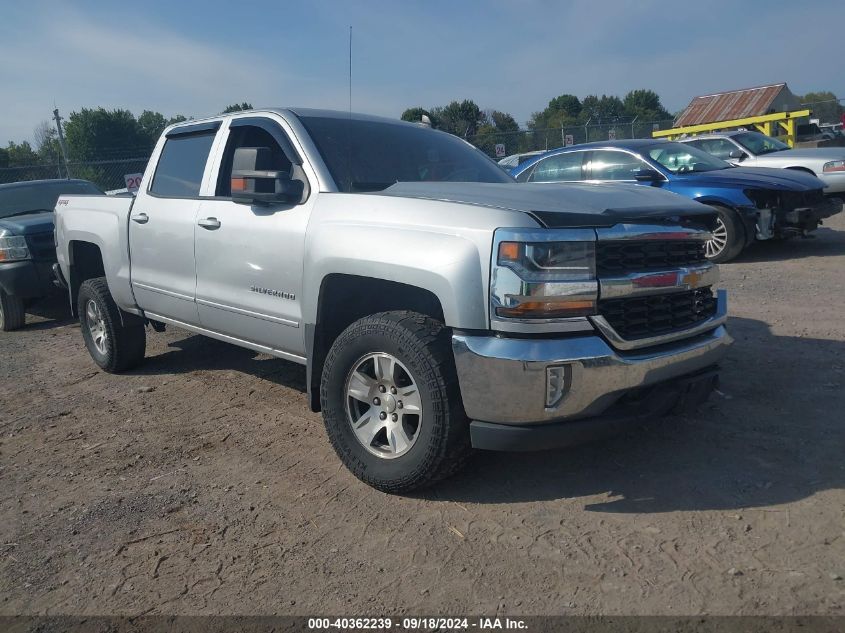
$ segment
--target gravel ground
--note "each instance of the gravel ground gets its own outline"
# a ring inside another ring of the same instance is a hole
[[[466,472],[432,490],[410,497],[391,497],[360,484],[339,463],[326,440],[319,415],[307,410],[302,367],[176,330],[149,335],[147,364],[125,376],[104,375],[89,359],[76,324],[65,317],[60,303],[44,306],[24,330],[0,336],[0,614],[458,614],[842,614],[845,597],[845,433],[845,283],[845,218],[838,216],[813,239],[758,245],[736,262],[723,266],[723,285],[730,290],[730,328],[736,342],[723,366],[721,389],[696,416],[667,418],[612,440],[568,450],[534,454],[479,453]]]

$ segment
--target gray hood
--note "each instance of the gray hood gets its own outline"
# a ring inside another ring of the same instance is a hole
[[[548,184],[417,182],[397,183],[375,195],[436,200],[524,212],[529,214],[547,227],[610,226],[622,222],[676,221],[680,218],[698,218],[705,223],[714,215],[711,208],[676,194],[653,188],[627,184],[585,183]]]

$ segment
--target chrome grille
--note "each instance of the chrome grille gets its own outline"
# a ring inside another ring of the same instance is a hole
[[[717,308],[717,303],[710,286],[688,291],[665,294],[601,300],[598,303],[598,310],[620,337],[628,340],[658,336],[693,326],[715,315]]]
[[[634,272],[640,272],[652,270],[668,270],[707,262],[705,254],[705,243],[701,240],[625,240],[623,241],[598,241],[596,248],[596,265],[598,277],[612,276]]]

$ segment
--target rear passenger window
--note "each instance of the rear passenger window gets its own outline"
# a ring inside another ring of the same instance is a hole
[[[557,155],[544,159],[538,163],[529,178],[529,182],[548,182],[571,181],[580,181],[582,178],[582,170],[583,152],[572,152]]]
[[[179,135],[168,138],[160,155],[150,190],[153,194],[166,197],[195,197],[199,195],[201,183],[211,147],[215,136],[215,132],[204,132],[206,133]]]
[[[617,151],[597,150],[592,153],[591,160],[591,180],[634,180],[637,173],[647,166],[637,157],[627,153]]]

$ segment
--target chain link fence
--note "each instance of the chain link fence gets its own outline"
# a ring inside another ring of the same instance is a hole
[[[469,141],[493,158],[500,158],[505,155],[535,151],[544,151],[564,146],[604,140],[617,140],[637,138],[651,138],[653,131],[672,128],[673,119],[647,122],[620,118],[606,122],[593,122],[582,125],[527,130],[516,132],[490,133],[466,137]],[[503,155],[501,146],[497,155],[497,145],[505,146]]]
[[[544,151],[567,145],[606,140],[617,140],[637,138],[651,138],[654,131],[673,128],[674,123],[672,119],[648,121],[620,117],[610,121],[590,121],[583,125],[482,134],[466,137],[469,141],[493,158],[500,158],[507,155],[537,151]],[[35,165],[0,168],[0,184],[30,180],[72,177],[89,180],[105,191],[126,188],[126,176],[144,172],[151,153],[151,148],[115,148],[105,151],[95,160],[69,162],[67,169],[58,157]],[[845,109],[845,98],[801,105],[813,111],[813,118],[819,118],[821,123],[835,123]]]
[[[149,160],[149,153],[138,157],[87,161],[72,161],[68,163],[66,172],[64,164],[59,161],[53,163],[25,166],[0,168],[0,184],[22,181],[71,177],[89,180],[105,191],[126,188],[126,176],[143,173]]]

